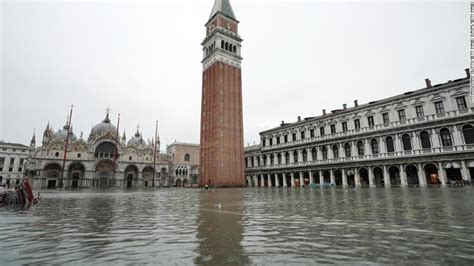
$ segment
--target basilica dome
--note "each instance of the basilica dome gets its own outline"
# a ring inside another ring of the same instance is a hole
[[[128,141],[127,145],[133,145],[138,146],[145,145],[145,142],[142,137],[140,133],[137,131],[133,137]]]
[[[61,129],[60,129],[55,133],[53,135],[53,139],[59,139],[63,141],[66,141],[67,136],[69,127],[70,126],[66,125]],[[75,135],[72,131],[72,128],[69,136],[69,140],[72,142],[73,142],[77,141],[77,137]]]
[[[109,133],[113,136],[117,133],[117,128],[111,122],[109,118],[109,115],[107,114],[106,118],[100,123],[94,126],[91,131],[90,136],[90,137],[94,136],[96,137],[100,137]]]

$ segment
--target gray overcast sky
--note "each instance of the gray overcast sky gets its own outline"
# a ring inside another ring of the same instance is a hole
[[[0,139],[11,142],[29,143],[35,127],[38,141],[48,121],[57,129],[65,124],[70,105],[74,103],[73,127],[77,137],[82,130],[86,139],[92,126],[103,120],[108,105],[112,110],[111,117],[116,124],[117,113],[121,113],[120,131],[126,130],[128,139],[135,132],[137,123],[146,138],[153,138],[155,120],[159,120],[162,149],[174,140],[198,143],[200,118],[202,41],[205,33],[204,25],[209,16],[214,0],[196,1],[96,2],[24,2],[2,1],[1,6],[1,42]],[[354,98],[363,103],[424,87],[424,78],[430,77],[434,84],[465,76],[463,69],[469,67],[469,1],[434,2],[422,1],[415,2],[265,1],[231,0],[235,14],[240,21],[240,34],[243,39],[243,79],[245,143],[259,142],[258,132],[278,125],[282,121],[294,122],[299,114],[303,117],[319,115],[324,107],[329,110],[341,108],[343,103],[353,104]]]

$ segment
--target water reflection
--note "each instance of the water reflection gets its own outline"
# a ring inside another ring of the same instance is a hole
[[[197,229],[197,238],[199,245],[197,250],[198,256],[194,262],[198,264],[212,264],[216,265],[229,264],[248,264],[250,261],[243,250],[241,243],[243,239],[243,228],[242,224],[244,219],[243,200],[242,190],[212,190],[201,193],[199,199],[199,215]]]

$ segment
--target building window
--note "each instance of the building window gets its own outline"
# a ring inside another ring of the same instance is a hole
[[[343,132],[347,132],[348,130],[347,126],[347,122],[342,122],[342,128]]]
[[[296,133],[292,133],[292,141],[296,141]]]
[[[79,152],[77,155],[77,158],[81,158],[81,154]]]
[[[317,151],[316,147],[313,147],[311,151],[312,155],[312,157],[313,161],[317,160]]]
[[[184,159],[184,161],[189,162],[190,160],[190,155],[189,154],[185,154]]]
[[[287,143],[288,141],[288,135],[285,135],[284,138],[284,143]]]
[[[333,157],[335,158],[339,158],[339,149],[338,145],[333,145],[332,150],[333,148]]]
[[[406,151],[412,150],[411,139],[409,135],[408,134],[404,134],[402,137],[403,150],[404,149]]]
[[[405,121],[406,119],[406,117],[405,110],[401,109],[403,110],[398,110],[398,114],[400,122],[401,121]]]
[[[474,127],[470,125],[464,125],[462,129],[464,137],[465,143],[468,144],[474,144]],[[1,166],[1,161],[0,164]]]
[[[13,170],[13,168],[11,166],[9,169],[9,172],[12,172]]]
[[[132,156],[130,156],[129,158],[130,162],[132,160]]]
[[[379,154],[379,144],[377,140],[378,139],[373,139],[372,138],[371,143],[372,154]]]
[[[416,111],[417,118],[422,118],[424,117],[424,113],[423,106],[419,105],[421,106],[417,106],[415,107]]]
[[[345,156],[347,157],[351,157],[351,145],[348,143],[346,143],[344,147],[345,151]]]
[[[59,152],[56,152],[55,155],[55,157],[59,157]]]
[[[361,141],[360,140],[357,144],[358,151],[358,155],[362,156],[362,154],[363,156],[365,152],[364,147],[364,143]]]
[[[22,172],[22,168],[20,168],[22,167],[18,168],[18,172],[22,173],[20,172]]]
[[[271,154],[270,157],[270,164],[273,165],[275,164],[275,158],[273,154]]]
[[[467,105],[465,99],[465,97],[457,97],[456,99],[457,105],[459,110],[465,110],[467,109]]]
[[[323,136],[325,135],[325,128],[324,127],[320,127],[320,135]]]
[[[391,136],[387,136],[389,137],[385,137],[387,138],[385,139],[387,152],[393,152],[395,151],[394,146],[393,138]]]
[[[423,149],[427,149],[431,148],[431,143],[429,133],[427,131],[423,131],[420,133],[420,137],[421,145]]]
[[[323,146],[322,148],[322,152],[323,160],[327,160],[327,155],[328,155],[326,146]]]
[[[298,161],[298,152],[295,150],[293,153],[294,162],[297,163]]]
[[[315,136],[315,134],[314,129],[311,129],[310,132],[310,138],[314,138]]]
[[[354,122],[355,129],[360,129],[360,120],[359,119],[355,119]]]
[[[389,114],[390,113],[383,113],[382,116],[384,125],[385,124],[386,124],[390,123]]]
[[[336,132],[336,124],[335,126],[334,124],[330,126],[331,130],[331,134],[335,134]]]
[[[443,103],[442,101],[439,101],[434,103],[435,105],[435,109],[437,114],[443,114],[445,112]]]
[[[277,136],[276,139],[277,145],[281,144],[280,143],[280,140],[281,136]]]
[[[288,164],[290,163],[290,155],[287,151],[285,154],[285,163]]]
[[[265,154],[263,157],[263,166],[266,166],[267,164],[267,158]]]
[[[440,134],[443,148],[444,147],[449,147],[453,145],[453,144],[450,132],[447,128],[444,128],[440,130]]]
[[[305,132],[303,131],[300,132],[301,138],[301,139],[305,139]]]
[[[282,160],[281,155],[279,152],[277,155],[277,159],[279,166],[282,162],[281,158]]]
[[[305,149],[304,148],[302,152],[303,162],[306,162],[307,160],[307,150]]]
[[[273,144],[273,138],[270,138],[269,141],[269,145],[272,146]]]
[[[374,125],[374,120],[373,116],[370,116],[367,118],[369,127],[373,127]]]

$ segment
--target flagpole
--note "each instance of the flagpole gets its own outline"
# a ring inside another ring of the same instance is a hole
[[[156,121],[155,135],[154,148],[153,163],[153,167],[154,171],[153,174],[152,186],[155,187],[155,183],[156,167],[156,160],[157,150],[156,152],[157,144],[157,137],[158,125],[158,121]]]
[[[114,177],[115,179],[116,167],[116,162],[118,158],[118,143],[119,135],[120,117],[120,112],[118,115],[118,119],[116,132],[115,141],[115,152],[113,161],[114,173]]]
[[[69,116],[67,123],[67,132],[66,141],[64,147],[64,152],[63,161],[61,178],[59,181],[59,187],[62,188],[63,188],[63,181],[65,169],[65,165],[67,156],[67,151],[69,139],[70,134],[72,117],[73,111],[73,105],[71,105],[71,108]]]

